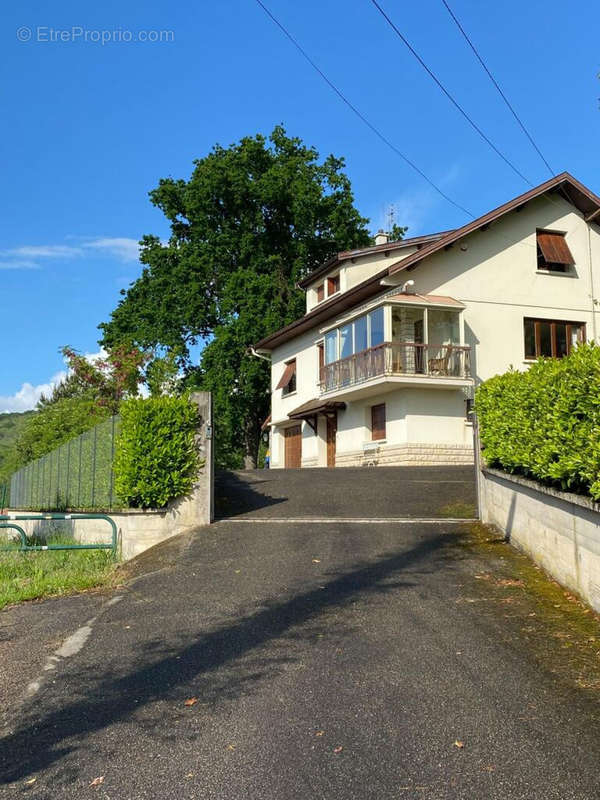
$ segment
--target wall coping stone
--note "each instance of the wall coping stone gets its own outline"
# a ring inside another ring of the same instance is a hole
[[[557,488],[547,486],[533,479],[510,473],[489,466],[485,466],[480,469],[483,474],[489,475],[530,489],[556,498],[568,503],[599,513],[600,513],[600,503],[595,501],[591,498],[581,495],[556,489]]]

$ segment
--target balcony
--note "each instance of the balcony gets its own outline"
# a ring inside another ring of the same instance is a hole
[[[320,393],[339,392],[366,385],[375,380],[378,386],[381,382],[402,383],[435,386],[439,388],[447,388],[453,385],[465,386],[471,383],[470,358],[471,347],[456,344],[435,345],[412,342],[384,342],[384,343],[322,366],[320,370]]]

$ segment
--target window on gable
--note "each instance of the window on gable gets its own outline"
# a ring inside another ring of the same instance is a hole
[[[328,297],[340,291],[340,275],[338,274],[327,279],[327,289]]]
[[[282,396],[288,395],[296,391],[296,360],[294,359],[286,363],[282,377],[277,385],[276,389],[282,389]]]
[[[537,248],[537,265],[539,269],[557,272],[568,272],[575,262],[567,243],[564,233],[542,230],[538,230],[536,234]]]
[[[324,285],[322,282],[316,289],[316,293],[317,303],[323,302],[324,298]]]
[[[385,403],[371,406],[371,437],[373,441],[385,439],[386,437],[386,408]]]
[[[585,341],[585,323],[526,318],[524,318],[524,327],[525,358],[550,357],[562,357],[569,354],[576,344]]]

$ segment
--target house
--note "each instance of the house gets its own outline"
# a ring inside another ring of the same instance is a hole
[[[256,352],[272,357],[272,402],[270,422],[271,467],[470,463],[472,459],[472,428],[468,416],[476,384],[511,367],[523,369],[539,356],[562,357],[578,342],[597,338],[600,288],[600,198],[565,172],[458,229],[390,243],[381,231],[370,248],[339,253],[301,281],[306,294],[306,315],[256,343]]]

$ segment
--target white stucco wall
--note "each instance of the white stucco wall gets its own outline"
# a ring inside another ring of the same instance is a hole
[[[448,250],[443,250],[420,264],[410,274],[417,292],[449,295],[465,303],[465,342],[474,349],[473,367],[476,378],[480,381],[507,370],[511,365],[521,369],[527,366],[524,354],[523,317],[534,317],[585,322],[587,340],[594,339],[593,316],[600,325],[599,306],[593,314],[592,295],[600,298],[600,229],[586,224],[581,214],[563,199],[555,196],[551,201],[540,198],[528,204],[522,211],[509,213],[485,231],[476,232]],[[536,249],[536,228],[547,228],[566,232],[566,239],[576,262],[573,274],[541,274],[537,272]],[[594,285],[592,293],[588,239],[588,229],[591,233]],[[400,276],[399,281],[408,278],[409,274]]]
[[[308,313],[317,303],[317,295],[316,290],[319,285],[327,282],[327,277],[331,275],[340,274],[340,293],[344,292],[376,274],[392,264],[396,263],[414,253],[418,249],[414,246],[408,246],[402,249],[391,251],[387,257],[384,251],[344,261],[341,265],[337,265],[309,286],[306,293],[306,309]],[[328,298],[325,293],[324,300]]]

